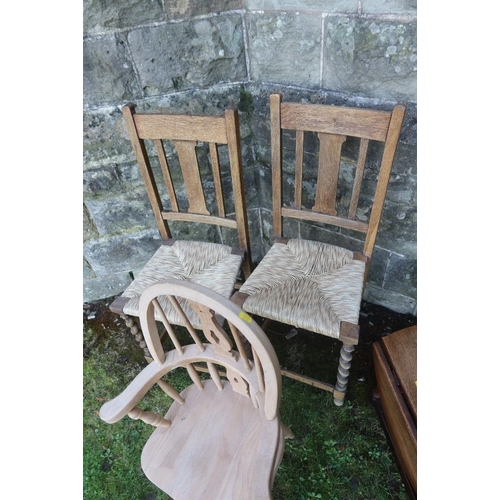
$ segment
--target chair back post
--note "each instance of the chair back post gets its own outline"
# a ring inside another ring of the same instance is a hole
[[[281,110],[281,102],[282,96],[279,92],[270,96],[270,111],[271,133],[271,154],[272,176],[273,219],[273,230],[275,238],[281,238],[283,234],[282,205],[282,147]]]
[[[382,158],[380,170],[369,222],[363,253],[371,260],[381,218],[382,211],[385,200],[397,146],[404,117],[406,110],[405,106],[398,104],[393,109],[389,125]],[[368,269],[369,261],[366,265]]]
[[[135,108],[133,104],[128,104],[122,107],[122,112],[124,119],[138,164],[140,169],[141,175],[145,183],[146,189],[159,230],[161,237],[165,239],[171,238],[171,234],[167,222],[162,215],[163,209],[161,199],[156,185],[153,181],[154,178],[153,173],[143,140],[139,138],[134,117],[135,113]]]
[[[240,137],[239,128],[239,117],[238,112],[235,108],[230,108],[225,110],[229,158],[230,167],[233,189],[235,213],[239,243],[240,247],[245,251],[245,255],[243,263],[243,271],[246,279],[250,276],[251,270],[251,251],[249,238],[248,221],[246,204],[246,200],[244,194],[244,186]]]

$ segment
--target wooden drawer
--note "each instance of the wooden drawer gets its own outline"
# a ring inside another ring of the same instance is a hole
[[[377,382],[376,396],[378,400],[381,417],[392,444],[407,487],[410,486],[409,497],[416,496],[417,486],[417,389],[416,385],[417,375],[417,326],[412,326],[386,336],[373,345],[375,374]]]

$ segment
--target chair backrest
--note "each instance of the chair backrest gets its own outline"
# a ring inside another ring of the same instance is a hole
[[[102,419],[112,424],[131,412],[142,397],[156,382],[173,399],[182,402],[182,398],[176,390],[160,377],[179,367],[185,368],[194,384],[202,391],[203,385],[198,371],[206,372],[221,390],[221,375],[228,379],[234,391],[252,400],[253,404],[268,421],[277,417],[281,391],[281,372],[276,354],[269,340],[257,323],[237,305],[214,291],[193,283],[177,280],[170,280],[150,286],[143,292],[140,302],[140,318],[143,334],[154,361],[148,365],[121,396],[103,405],[100,414]],[[179,314],[183,324],[189,333],[188,340],[183,339],[167,319],[164,309],[166,304],[172,305]],[[159,317],[171,341],[173,349],[165,353],[160,338],[155,314]],[[202,325],[203,332],[195,330],[188,317],[196,313]]]
[[[236,109],[226,109],[224,116],[200,116],[157,113],[135,113],[134,105],[128,104],[121,109],[146,188],[161,237],[167,239],[171,238],[171,232],[167,221],[183,221],[210,224],[235,229],[238,235],[239,248],[246,253],[242,268],[246,277],[250,276],[251,258],[241,156],[238,113]],[[228,159],[234,204],[234,216],[228,217],[224,201],[231,195],[224,192],[219,157],[219,145],[227,145]],[[154,176],[152,165],[155,152],[157,156],[170,205],[168,209],[163,205],[160,193],[163,186],[159,186],[160,176]],[[212,178],[206,182],[202,182],[199,159],[201,155],[208,157],[211,166]],[[166,146],[167,140],[173,156],[176,149],[181,176],[173,176],[171,161],[167,161]],[[207,206],[207,190],[209,186],[214,192],[217,208],[210,212]],[[187,210],[179,208],[178,195],[181,191],[186,195],[188,203]],[[208,143],[204,150],[199,143]],[[183,178],[183,187],[179,184]]]
[[[322,223],[360,232],[364,243],[363,253],[368,260],[372,256],[400,132],[406,108],[402,105],[396,105],[391,112],[367,109],[296,103],[283,103],[280,94],[271,94],[270,99],[272,183],[273,189],[273,220],[274,238],[283,237],[283,217]],[[303,188],[304,132],[316,132],[319,139],[319,154],[314,205],[309,208],[304,207],[302,198]],[[362,193],[362,183],[368,152],[369,141],[377,141],[383,144],[376,188],[367,208],[368,221],[357,219],[357,211]],[[295,191],[292,206],[285,206],[283,202],[283,170],[284,162],[282,130],[295,130]],[[345,189],[340,190],[339,177],[341,169],[342,146],[348,144],[350,150],[357,151],[358,155],[348,204]],[[338,194],[342,191],[342,203],[338,199]],[[343,207],[345,213],[340,213]],[[353,146],[356,141],[359,145]]]

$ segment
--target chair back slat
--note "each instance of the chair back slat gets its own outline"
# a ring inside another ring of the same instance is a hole
[[[210,215],[206,205],[206,201],[200,174],[198,160],[196,153],[196,142],[192,141],[186,141],[174,140],[173,142],[176,148],[180,164],[184,179],[189,205],[188,212],[206,215]]]
[[[379,225],[405,110],[405,106],[397,105],[390,111],[295,103],[281,103],[281,94],[271,94],[270,100],[271,148],[273,206],[273,226],[275,239],[283,237],[283,217],[328,224],[362,233],[364,257],[371,258]],[[316,133],[319,140],[319,151],[317,169],[315,197],[311,207],[303,206],[302,191],[304,168],[304,131]],[[291,206],[283,201],[283,130],[295,130],[295,193]],[[372,166],[380,165],[374,194],[363,195],[362,184],[368,157]],[[370,141],[383,142],[383,153],[378,161],[368,154]],[[359,146],[353,175],[344,173],[344,164],[349,165],[354,163],[351,159],[356,141]],[[363,199],[363,220],[357,219],[358,207]],[[345,187],[349,182],[353,183],[349,189]]]
[[[140,319],[145,341],[153,357],[160,377],[172,369],[182,366],[186,369],[192,381],[201,390],[204,386],[197,369],[203,370],[199,363],[206,364],[208,373],[218,388],[223,387],[224,381],[218,366],[225,368],[225,376],[235,392],[250,398],[255,406],[260,408],[264,417],[272,421],[276,416],[281,390],[281,373],[279,363],[274,350],[269,340],[254,320],[235,304],[212,290],[193,283],[173,279],[152,285],[143,292],[140,301]],[[170,302],[163,297],[173,297],[186,314],[186,308],[192,308],[199,317],[204,336],[207,340],[202,353],[196,343],[182,344],[182,355],[177,348],[166,353],[162,349],[155,317],[163,319],[156,309],[161,305],[165,306]],[[158,382],[166,394],[177,399],[180,397],[168,384]],[[221,325],[224,319],[228,324],[228,334]],[[159,377],[151,382],[157,382]]]
[[[172,140],[184,140],[188,139],[198,142],[213,142],[221,144],[227,144],[228,140],[227,136],[225,119],[221,117],[191,116],[163,114],[156,113],[146,114],[142,114],[136,113],[134,117],[139,139],[163,139],[168,138]]]
[[[176,401],[180,404],[184,404],[184,400],[180,395],[170,384],[165,381],[161,379],[157,380],[157,385],[170,397]]]
[[[341,149],[346,137],[341,135],[337,135],[322,133],[318,133],[320,143],[318,173],[315,203],[312,210],[333,215],[337,215],[336,204],[338,179],[340,170]]]
[[[188,331],[190,333],[191,337],[199,347],[201,352],[203,352],[205,348],[198,334],[192,325],[186,314],[180,305],[175,296],[168,295],[168,298],[174,308],[177,312],[181,318],[183,325]]]
[[[385,141],[391,116],[391,112],[321,105],[290,103],[281,103],[281,125],[283,129],[300,130],[365,138],[381,141]]]
[[[222,383],[221,378],[216,367],[214,363],[210,362],[207,362],[207,367],[212,379],[216,385],[219,391],[223,390],[223,386]]]
[[[179,210],[177,199],[174,186],[172,180],[168,163],[163,144],[160,139],[155,139],[154,141],[163,175],[164,179],[168,192],[171,204],[172,210],[178,212]]]
[[[353,186],[350,203],[348,217],[350,219],[355,219],[361,190],[361,185],[363,177],[364,170],[366,162],[369,140],[364,138],[360,140],[360,145],[358,158]]]
[[[263,376],[262,367],[258,355],[254,349],[252,349],[253,359],[254,359],[255,367],[257,374],[258,381],[260,390],[263,392],[265,391],[265,381]]]
[[[226,216],[224,198],[223,194],[218,151],[216,143],[209,143],[210,156],[214,181],[214,186],[215,190],[218,213],[219,217],[223,218]]]
[[[250,372],[252,368],[245,349],[242,342],[239,331],[234,326],[232,323],[228,322],[229,327],[233,336],[239,354],[244,364],[246,371]]]
[[[300,209],[302,208],[302,191],[303,183],[302,185],[303,171],[303,151],[304,135],[304,131],[300,130],[296,130],[296,150],[295,154],[296,156],[295,179],[295,202],[294,204],[295,208]]]
[[[179,341],[171,324],[168,320],[166,315],[163,309],[159,303],[157,299],[153,299],[152,302],[155,312],[160,317],[161,321],[167,332],[178,353],[181,355],[183,354],[183,348]],[[160,359],[160,356],[156,353],[156,358],[154,352],[151,353],[155,360],[157,358]],[[161,345],[155,348],[155,352],[159,349],[163,352]]]
[[[192,363],[186,363],[185,367],[191,379],[198,389],[203,390],[203,384],[201,379],[196,369]]]
[[[251,273],[251,257],[249,235],[242,167],[238,114],[235,109],[226,109],[224,116],[197,116],[156,113],[145,114],[135,113],[133,105],[125,105],[122,110],[127,128],[156,221],[162,238],[169,239],[173,237],[167,221],[195,222],[236,229],[239,249],[244,252],[243,269],[246,279]],[[232,189],[232,193],[223,191],[222,174],[218,146],[227,148],[231,181],[228,185]],[[234,198],[234,213],[227,213],[224,195]],[[154,171],[158,163],[161,168],[166,189],[159,185],[161,176],[155,176]],[[211,167],[213,176],[213,184],[205,178],[205,169]],[[162,197],[165,190],[171,207],[163,204]],[[183,203],[183,192],[187,202],[187,209]],[[175,169],[180,170],[178,176]],[[154,146],[150,149],[149,142]]]
[[[201,325],[206,338],[214,347],[217,353],[225,357],[234,358],[233,345],[230,338],[220,325],[215,316],[214,311],[205,306],[191,300],[189,303],[200,319]]]

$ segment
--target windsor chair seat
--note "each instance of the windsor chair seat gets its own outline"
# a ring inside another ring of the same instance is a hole
[[[130,284],[110,306],[110,310],[123,317],[147,358],[152,359],[139,326],[139,302],[142,292],[152,284],[170,279],[184,280],[205,286],[226,297],[230,297],[239,279],[243,280],[250,275],[251,258],[241,158],[238,113],[233,109],[225,110],[224,116],[198,116],[161,113],[136,113],[134,106],[130,104],[122,108],[123,116],[162,241],[160,246]],[[191,237],[192,231],[198,224],[215,226],[213,242]],[[170,307],[166,313],[172,323],[180,324],[179,318]],[[201,326],[194,317],[196,329]]]
[[[264,333],[254,320],[230,300],[203,286],[177,280],[171,280],[148,287],[140,298],[140,320],[146,342],[153,359],[137,376],[122,393],[101,407],[100,416],[107,423],[117,422],[126,415],[157,427],[143,448],[141,459],[142,469],[149,480],[175,500],[217,499],[270,499],[272,487],[284,450],[284,439],[292,436],[290,431],[280,420],[278,412],[281,392],[281,374],[275,351]],[[166,414],[162,415],[138,408],[139,402],[156,383],[174,400]],[[169,302],[179,311],[190,338],[183,343],[166,317],[161,303]],[[186,369],[193,383],[179,393],[162,377],[175,369]],[[165,352],[159,337],[156,317],[160,318],[169,335],[173,349]],[[202,330],[195,329],[188,317],[188,309],[198,317]],[[209,377],[202,380],[200,370]]]
[[[404,106],[396,105],[392,111],[282,102],[281,94],[271,94],[270,99],[274,244],[233,298],[248,313],[340,340],[342,344],[336,386],[285,370],[281,373],[333,392],[335,404],[341,406],[344,400],[354,347],[359,341],[359,311],[373,252],[405,110]],[[283,218],[337,228],[334,232],[323,232],[321,241],[300,238],[300,232],[293,233],[290,224],[286,228],[288,234],[284,237]],[[287,186],[295,186],[293,197]],[[369,149],[373,141],[379,145]],[[295,162],[290,157],[295,150]]]

